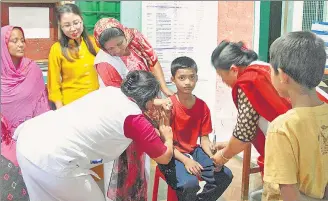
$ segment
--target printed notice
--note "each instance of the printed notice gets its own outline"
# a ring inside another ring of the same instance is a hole
[[[167,82],[170,82],[171,73],[170,72],[170,64],[176,57],[183,56],[187,56],[195,58],[195,53],[197,50],[196,46],[201,35],[200,28],[201,21],[203,20],[205,13],[205,6],[206,2],[173,1],[172,1],[142,1],[142,31],[157,53],[164,72],[165,78]],[[217,23],[215,17],[213,23]],[[206,42],[205,36],[203,41]]]

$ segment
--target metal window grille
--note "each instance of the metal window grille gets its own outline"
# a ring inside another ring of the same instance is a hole
[[[310,31],[312,26],[312,23],[315,21],[323,21],[324,16],[325,4],[324,6],[325,1],[321,1],[304,1],[303,6],[303,13],[302,30],[306,31]],[[326,10],[325,12],[327,12]]]
[[[108,17],[112,17],[118,19],[116,20],[120,20],[120,1],[76,1],[76,3],[79,7],[82,13],[82,15],[84,19],[84,23],[89,33],[89,34],[93,34],[93,32],[94,26],[99,19]]]

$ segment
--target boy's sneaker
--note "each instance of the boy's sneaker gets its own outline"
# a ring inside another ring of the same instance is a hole
[[[249,197],[250,201],[261,201],[262,199],[262,197],[263,189],[259,189],[261,190],[257,190],[252,192],[251,193]]]

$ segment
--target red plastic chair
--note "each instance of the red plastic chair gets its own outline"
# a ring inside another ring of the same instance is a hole
[[[158,195],[159,184],[159,180],[160,178],[166,181],[164,176],[159,169],[157,165],[156,167],[154,179],[153,192],[152,201],[157,201]],[[178,201],[177,194],[176,196],[176,191],[173,189],[168,185],[167,197],[167,201]],[[200,178],[197,179],[200,181],[202,181],[202,179]]]
[[[164,176],[159,169],[157,165],[156,167],[154,179],[153,192],[152,201],[157,201],[158,196],[159,182],[160,178],[166,181]],[[167,201],[178,201],[175,190],[173,189],[168,185],[167,197]]]

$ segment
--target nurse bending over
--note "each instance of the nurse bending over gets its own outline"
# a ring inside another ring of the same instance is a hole
[[[156,130],[142,113],[154,106],[154,100],[160,89],[159,83],[151,73],[144,71],[134,71],[129,73],[123,82],[121,88],[109,87],[99,89],[55,111],[49,111],[37,117],[27,121],[17,128],[15,135],[17,139],[17,157],[30,197],[31,201],[105,201],[104,195],[91,176],[95,174],[89,169],[96,166],[116,159],[129,145],[133,141],[137,144],[138,150],[143,151],[160,164],[168,164],[171,159],[173,152],[172,131],[169,125],[169,116],[168,112],[162,112],[158,135]]]

